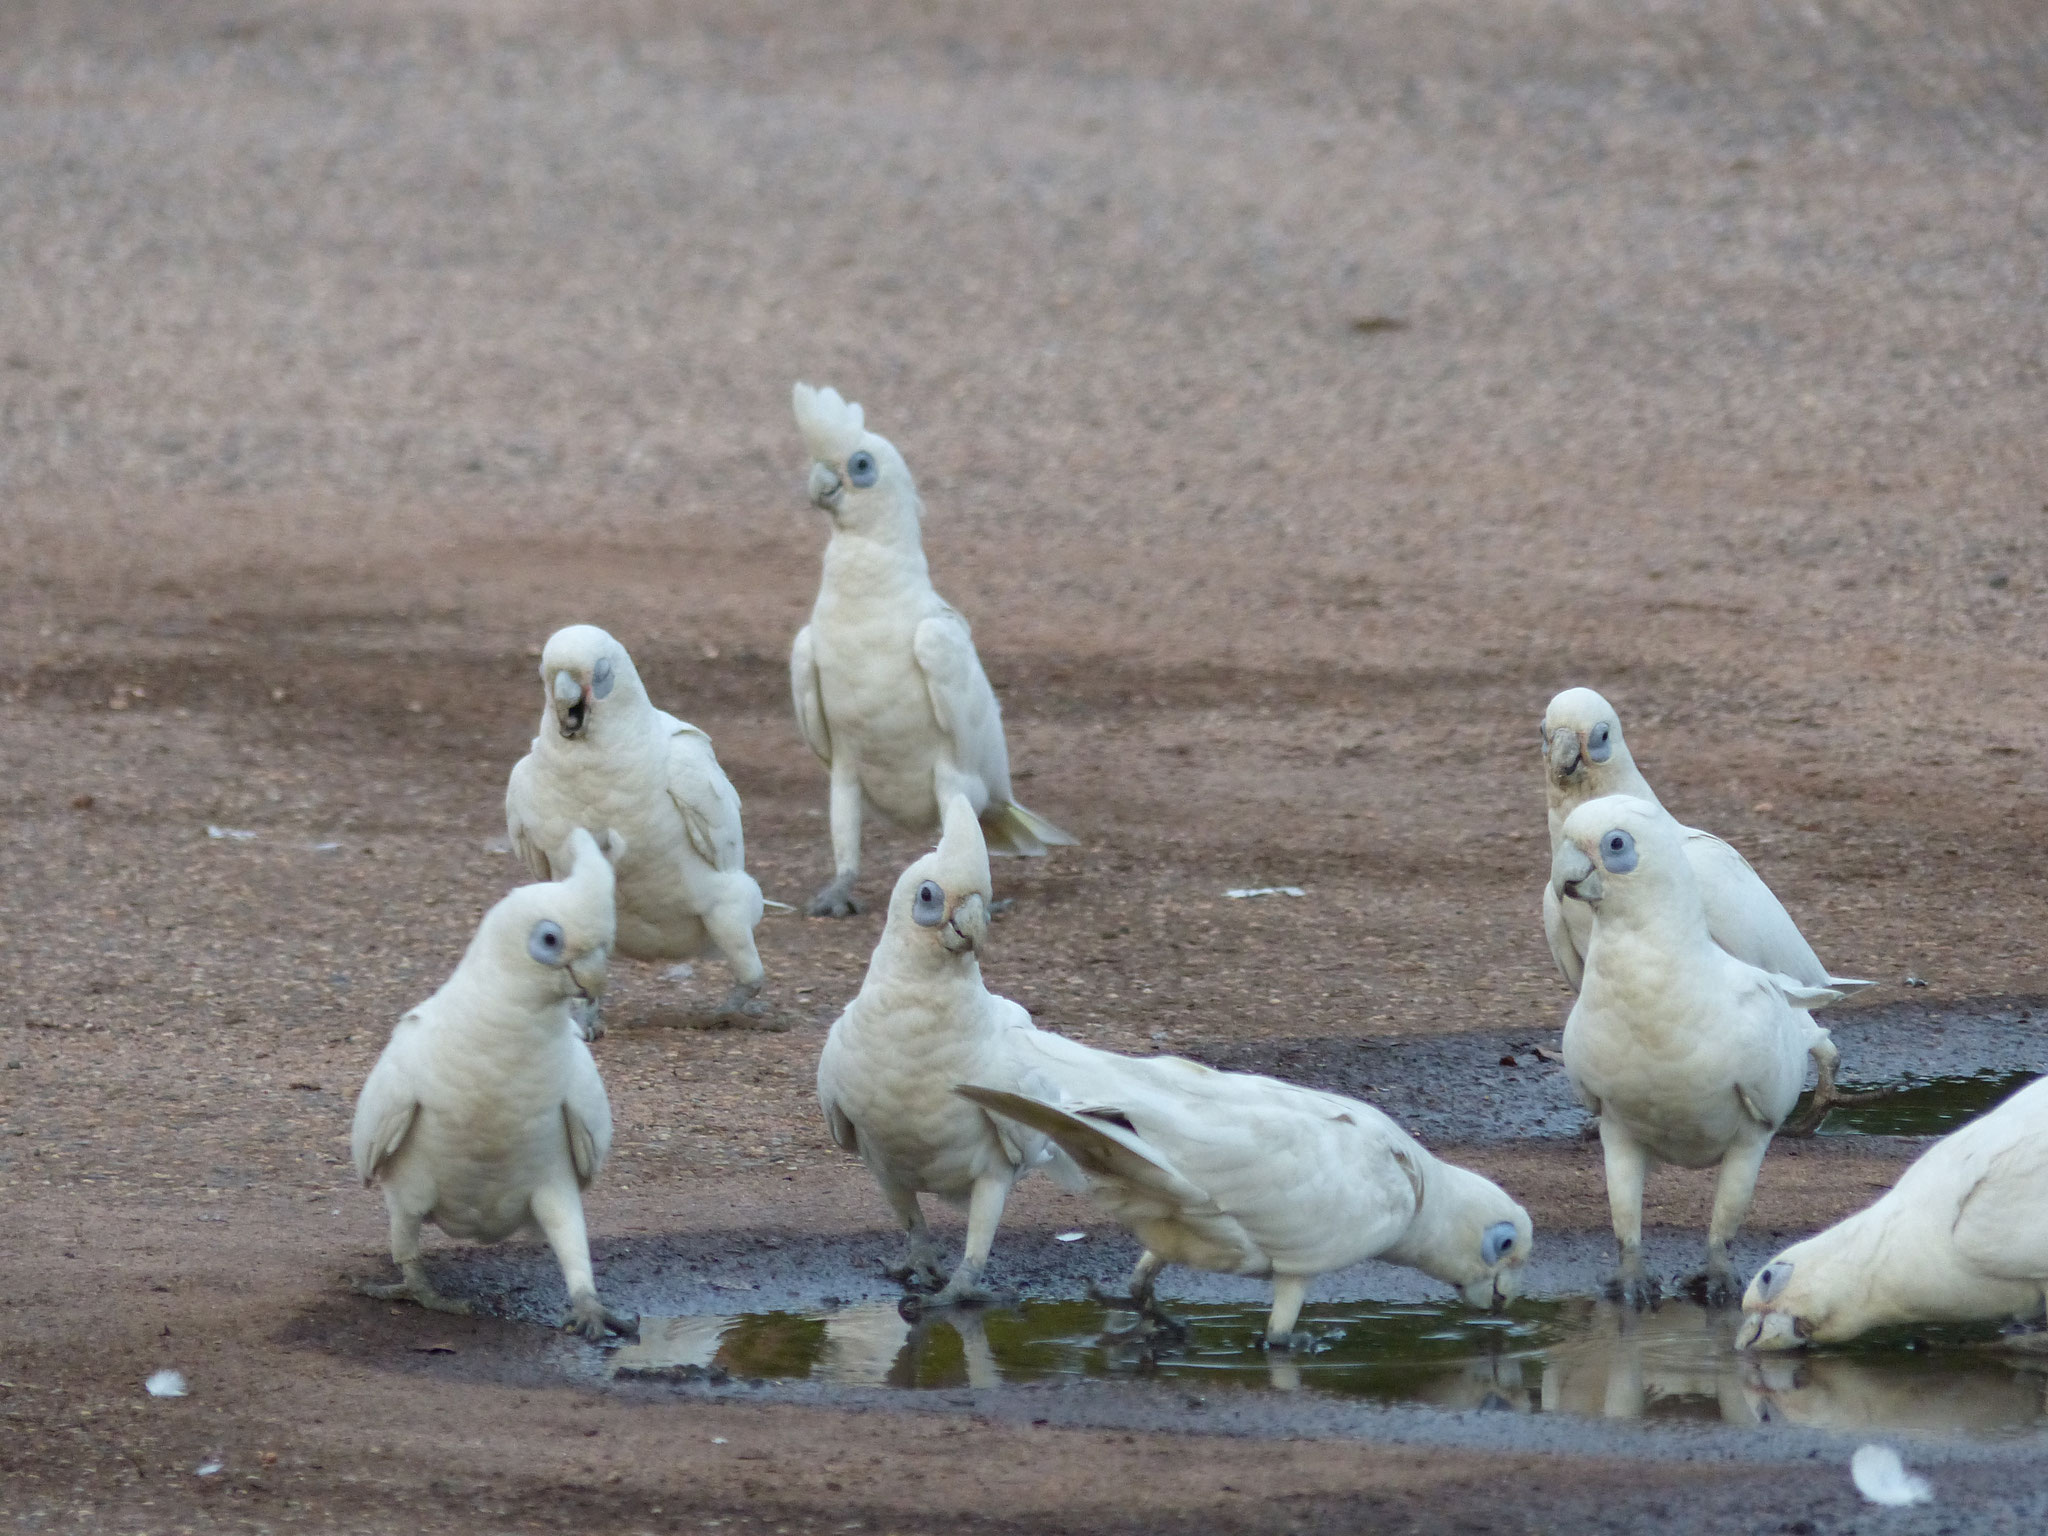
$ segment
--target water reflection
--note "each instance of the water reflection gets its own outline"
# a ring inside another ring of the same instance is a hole
[[[1681,1419],[1752,1425],[1794,1424],[1848,1431],[2015,1434],[2048,1428],[2048,1362],[1981,1348],[1982,1336],[1951,1335],[1926,1348],[1900,1336],[1863,1347],[1795,1357],[1738,1355],[1731,1346],[1739,1316],[1676,1301],[1643,1315],[1600,1300],[1519,1303],[1508,1315],[1474,1314],[1452,1306],[1356,1304],[1311,1309],[1307,1326],[1318,1338],[1314,1351],[1268,1356],[1254,1347],[1265,1313],[1257,1306],[1185,1307],[1191,1331],[1184,1345],[1160,1348],[1103,1334],[1115,1317],[1089,1301],[1033,1302],[1014,1310],[948,1313],[908,1323],[887,1302],[814,1313],[642,1318],[641,1338],[610,1356],[615,1374],[730,1375],[913,1390],[1079,1378],[1158,1379],[1185,1389],[1208,1384],[1325,1392],[1385,1403],[1640,1420]]]
[[[1882,1095],[1869,1103],[1833,1108],[1822,1122],[1819,1134],[1920,1135],[1941,1135],[1984,1113],[2036,1078],[2034,1071],[1985,1072],[1967,1076],[1908,1077],[1877,1084],[1842,1084],[1845,1093]]]

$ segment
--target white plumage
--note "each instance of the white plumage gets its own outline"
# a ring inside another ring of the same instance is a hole
[[[1889,1324],[2011,1318],[2038,1325],[2048,1314],[2048,1078],[2035,1082],[1929,1148],[1879,1201],[1836,1225],[1783,1251],[1758,1273],[1745,1293],[1741,1347],[1776,1350],[1843,1341]],[[2037,1348],[2048,1344],[2048,1334],[2036,1332],[2016,1336]]]
[[[1684,849],[1698,886],[1708,929],[1717,944],[1742,961],[1810,987],[1847,990],[1869,983],[1831,977],[1781,903],[1737,849],[1711,833],[1680,825]],[[1551,851],[1555,857],[1565,820],[1581,804],[1610,795],[1629,795],[1662,810],[1661,802],[1636,767],[1613,707],[1595,690],[1573,687],[1554,696],[1541,723]],[[1547,883],[1543,899],[1545,932],[1560,971],[1573,989],[1578,989],[1592,919],[1588,908],[1559,900]]]
[[[1645,1305],[1657,1295],[1641,1255],[1641,1205],[1650,1161],[1693,1167],[1720,1166],[1702,1283],[1709,1302],[1733,1301],[1736,1286],[1727,1247],[1747,1213],[1769,1140],[1797,1102],[1809,1053],[1832,1059],[1834,1047],[1807,1010],[1835,996],[1762,971],[1731,956],[1712,940],[1680,828],[1659,807],[1631,796],[1613,796],[1582,804],[1564,821],[1553,862],[1551,886],[1560,899],[1589,906],[1594,916],[1579,994],[1562,1037],[1565,1068],[1580,1099],[1599,1116],[1612,1217],[1622,1256],[1613,1291],[1632,1305]]]
[[[1371,1258],[1410,1265],[1457,1287],[1468,1304],[1495,1307],[1514,1295],[1532,1243],[1529,1217],[1506,1193],[1478,1174],[1441,1162],[1370,1104],[1260,1076],[1219,1071],[1177,1057],[1126,1058],[1042,1032],[1011,1042],[1012,1076],[1047,1084],[1033,1092],[969,1081],[961,1096],[1055,1142],[1085,1173],[1091,1195],[1146,1245],[1129,1284],[1134,1305],[1159,1318],[1151,1287],[1166,1263],[1274,1280],[1268,1343],[1286,1347],[1311,1278]]]
[[[859,993],[832,1026],[818,1066],[818,1097],[835,1144],[862,1157],[908,1234],[908,1259],[899,1277],[939,1279],[938,1252],[918,1203],[926,1191],[968,1209],[967,1250],[932,1305],[983,1298],[980,1281],[1011,1185],[1028,1170],[1055,1157],[1042,1135],[999,1121],[952,1092],[963,1081],[1019,1087],[1010,1037],[1035,1032],[1027,1011],[984,987],[977,957],[988,929],[991,888],[986,848],[973,807],[961,796],[946,807],[943,835],[936,850],[913,863],[896,882],[884,930]]]
[[[759,886],[746,869],[740,802],[703,731],[654,707],[626,649],[601,628],[576,624],[551,636],[540,660],[545,702],[539,732],[507,782],[506,813],[511,846],[538,879],[558,877],[574,830],[615,828],[624,834],[628,851],[617,868],[617,953],[637,961],[687,960],[715,950],[731,964],[735,982],[720,1011],[741,1013],[762,987],[764,972],[752,937],[765,907]]]
[[[516,888],[487,913],[461,962],[440,990],[401,1019],[360,1093],[352,1129],[353,1164],[364,1183],[381,1185],[390,1218],[391,1246],[403,1278],[395,1284],[358,1287],[382,1299],[408,1298],[432,1309],[467,1313],[469,1304],[438,1295],[419,1258],[422,1224],[430,1221],[452,1236],[490,1244],[534,1226],[547,1238],[562,1269],[571,1302],[565,1326],[591,1339],[634,1330],[637,1320],[608,1311],[596,1296],[581,1200],[607,1156],[613,1127],[605,1088],[570,1015],[573,1001],[601,994],[614,929],[613,868],[588,832],[579,829],[569,837],[570,870],[562,881]]]
[[[793,702],[802,734],[831,774],[830,820],[836,874],[809,905],[812,916],[853,913],[863,808],[870,806],[911,832],[938,828],[944,805],[963,795],[982,821],[988,848],[1002,854],[1035,855],[1075,839],[1015,802],[999,705],[980,663],[967,621],[940,598],[932,586],[921,539],[922,505],[906,463],[891,442],[865,430],[862,409],[836,392],[799,383],[793,388],[793,413],[813,459],[808,494],[834,522],[811,622],[796,635],[790,659]]]
[[[1889,1446],[1868,1444],[1858,1448],[1851,1458],[1852,1481],[1863,1498],[1870,1503],[1888,1507],[1902,1507],[1932,1502],[1932,1490],[1926,1479],[1907,1471],[1898,1452]]]

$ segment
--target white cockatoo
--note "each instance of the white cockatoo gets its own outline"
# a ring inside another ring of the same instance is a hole
[[[1737,849],[1713,834],[1681,824],[1680,829],[1714,941],[1737,958],[1810,987],[1845,990],[1869,986],[1869,982],[1831,977],[1778,899]],[[1611,795],[1629,795],[1662,809],[1662,804],[1635,764],[1613,707],[1595,690],[1572,687],[1553,697],[1540,725],[1545,762],[1549,837],[1554,857],[1566,819],[1581,804]],[[1560,901],[1547,883],[1544,898],[1545,931],[1553,954],[1567,982],[1577,989],[1592,918],[1588,909]]]
[[[638,1321],[605,1308],[596,1294],[581,1198],[606,1159],[613,1129],[606,1091],[572,1017],[572,1003],[601,995],[614,929],[614,866],[589,833],[578,828],[569,838],[564,879],[514,889],[486,914],[457,969],[441,988],[400,1020],[360,1093],[352,1128],[353,1164],[365,1185],[380,1185],[389,1214],[392,1253],[403,1277],[396,1284],[362,1284],[358,1289],[381,1299],[407,1298],[433,1310],[466,1313],[470,1305],[437,1294],[419,1257],[422,1224],[430,1221],[452,1236],[491,1244],[536,1226],[552,1247],[565,1278],[570,1304],[564,1326],[590,1339],[634,1331]],[[623,840],[614,832],[607,843],[613,857],[624,852]]]
[[[1588,905],[1594,916],[1578,997],[1564,1029],[1563,1066],[1580,1098],[1598,1117],[1621,1268],[1610,1289],[1631,1306],[1654,1301],[1658,1286],[1645,1272],[1641,1250],[1641,1209],[1646,1172],[1651,1161],[1696,1168],[1720,1165],[1701,1290],[1710,1305],[1733,1302],[1737,1289],[1727,1247],[1747,1213],[1768,1144],[1797,1102],[1809,1054],[1831,1066],[1836,1050],[1809,1010],[1840,995],[1765,972],[1728,954],[1708,931],[1697,878],[1685,851],[1684,831],[1657,806],[1632,796],[1611,796],[1582,804],[1564,820],[1550,880],[1560,900]]]
[[[998,854],[1034,856],[1075,839],[1015,801],[999,705],[981,665],[967,621],[938,596],[931,582],[921,536],[922,504],[906,463],[890,441],[865,430],[862,408],[829,389],[797,383],[792,396],[796,421],[814,461],[808,484],[810,499],[833,520],[812,620],[796,635],[791,654],[791,684],[797,719],[806,741],[830,771],[830,823],[836,873],[807,908],[813,916],[845,916],[859,909],[851,894],[858,874],[863,808],[870,805],[909,832],[935,831],[950,800],[963,795],[981,819],[988,848]]]
[[[1875,1204],[1780,1253],[1754,1277],[1743,1299],[1746,1319],[1738,1342],[1743,1348],[1784,1349],[1845,1341],[1882,1325],[2010,1318],[2038,1326],[2048,1315],[2048,1079],[2042,1079],[1932,1145]],[[2037,1331],[2016,1336],[2033,1347],[2048,1346],[2048,1335]]]
[[[1145,1244],[1129,1282],[1131,1306],[1172,1327],[1152,1296],[1156,1275],[1168,1263],[1273,1280],[1267,1343],[1288,1348],[1311,1279],[1367,1259],[1410,1265],[1455,1287],[1469,1305],[1495,1308],[1514,1296],[1533,1241],[1530,1219],[1522,1207],[1486,1178],[1437,1159],[1380,1111],[1360,1101],[1259,1076],[1221,1071],[1172,1056],[1132,1059],[1042,1033],[1012,1049],[1051,1090],[1005,1090],[969,1081],[958,1090],[964,1098],[1051,1140],[1083,1171],[1092,1197]]]
[[[1033,1167],[1057,1159],[1043,1136],[996,1119],[952,1092],[963,1081],[1019,1088],[1008,1037],[1036,1032],[1026,1009],[985,989],[978,957],[988,931],[991,879],[981,828],[971,803],[957,795],[947,804],[939,847],[911,864],[895,884],[885,925],[860,991],[832,1026],[818,1066],[818,1096],[834,1142],[861,1157],[908,1234],[907,1264],[892,1273],[906,1280],[940,1281],[939,1254],[918,1203],[925,1191],[968,1209],[965,1255],[929,1305],[987,1299],[980,1281],[1011,1185]]]
[[[1709,832],[1677,823],[1714,941],[1733,956],[1769,973],[1786,976],[1805,987],[1847,993],[1872,984],[1864,980],[1832,977],[1775,895],[1737,849]],[[1550,702],[1540,726],[1544,758],[1550,851],[1555,859],[1565,821],[1579,805],[1610,795],[1631,795],[1663,811],[1662,803],[1637,769],[1614,708],[1595,690],[1580,687],[1561,691]],[[1589,906],[1561,900],[1548,880],[1542,893],[1545,936],[1562,976],[1577,991],[1593,920]],[[1834,1097],[1834,1056],[1824,1052],[1815,1058],[1819,1079],[1809,1110],[1783,1128],[1789,1134],[1808,1134],[1817,1129]]]
[[[710,738],[698,728],[653,707],[626,648],[602,629],[579,624],[555,632],[543,650],[540,668],[545,702],[539,733],[510,776],[505,801],[511,847],[538,879],[559,878],[575,830],[613,827],[624,834],[628,851],[617,868],[617,954],[638,961],[689,960],[714,949],[730,963],[735,982],[720,1012],[742,1014],[763,985],[764,974],[753,936],[765,908],[759,885],[746,871],[740,800],[717,761]]]

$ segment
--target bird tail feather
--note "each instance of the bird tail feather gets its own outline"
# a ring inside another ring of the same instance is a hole
[[[991,805],[981,823],[989,854],[999,856],[1039,857],[1045,855],[1049,846],[1076,846],[1079,840],[1056,825],[1012,801],[1000,807]]]

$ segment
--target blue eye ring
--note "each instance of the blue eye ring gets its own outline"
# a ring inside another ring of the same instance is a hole
[[[1638,855],[1634,838],[1625,829],[1613,828],[1600,838],[1600,857],[1602,866],[1610,873],[1623,874],[1633,871],[1637,867]]]
[[[879,467],[874,455],[863,448],[850,455],[846,465],[846,478],[854,487],[865,488],[873,486],[878,479]]]
[[[1518,1237],[1513,1222],[1503,1221],[1490,1226],[1482,1236],[1482,1260],[1489,1266],[1499,1263],[1514,1247]]]
[[[914,922],[923,927],[936,927],[944,918],[944,893],[935,881],[925,880],[918,888],[913,897],[912,917]]]
[[[1586,755],[1593,763],[1604,763],[1610,759],[1613,749],[1612,731],[1608,722],[1602,721],[1595,724],[1588,733]]]
[[[610,657],[605,657],[598,660],[593,668],[591,689],[593,698],[601,700],[607,697],[614,687],[615,679],[614,667]]]
[[[543,919],[531,930],[527,944],[528,953],[536,962],[551,968],[559,968],[567,962],[566,936],[560,925],[552,920]]]

